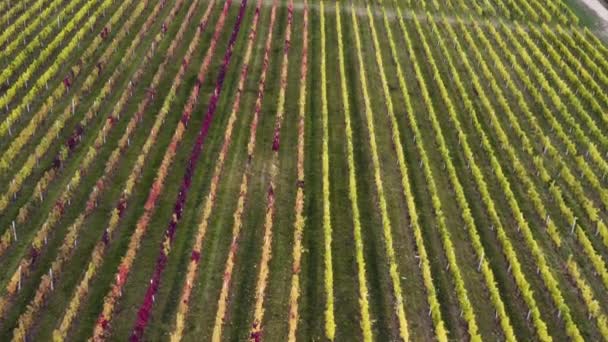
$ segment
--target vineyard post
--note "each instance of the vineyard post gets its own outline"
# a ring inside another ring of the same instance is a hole
[[[13,219],[12,224],[12,229],[15,242],[16,240],[17,242],[17,237],[15,225],[15,221]]]
[[[572,224],[570,235],[571,233],[571,236],[574,232],[575,226],[576,228],[576,223],[578,218],[576,217],[575,216]]]

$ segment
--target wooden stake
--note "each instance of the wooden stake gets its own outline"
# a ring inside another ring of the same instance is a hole
[[[22,279],[22,266],[20,265],[18,270],[19,276],[18,287],[18,291],[22,290],[21,289]]]
[[[576,228],[577,217],[574,217],[574,219],[572,225],[570,234],[572,235],[574,232],[575,226]]]

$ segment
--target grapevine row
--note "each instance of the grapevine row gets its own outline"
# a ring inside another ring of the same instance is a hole
[[[396,252],[395,253],[392,233],[392,224],[388,212],[387,204],[384,192],[384,187],[381,175],[381,168],[378,153],[372,107],[369,94],[364,59],[363,59],[357,14],[353,4],[351,2],[351,17],[355,33],[356,53],[358,58],[359,74],[365,108],[365,114],[369,135],[370,148],[371,148],[374,173],[374,178],[379,202],[378,204],[382,219],[383,232],[383,236],[385,243],[385,250],[388,259],[392,290],[395,297],[395,313],[398,319],[399,325],[399,333],[400,337],[404,342],[409,340],[409,330],[404,308],[405,302],[402,294],[401,277],[399,273]],[[376,57],[379,57],[377,38],[374,34],[374,41],[376,48]],[[373,19],[368,5],[367,9],[369,21]],[[380,62],[380,74],[384,73]],[[382,82],[387,82],[384,78]]]
[[[395,144],[402,178],[401,182],[407,203],[411,223],[414,233],[416,247],[420,261],[419,265],[422,269],[422,275],[424,284],[427,294],[427,301],[429,305],[429,314],[432,318],[435,328],[435,335],[438,341],[448,341],[448,333],[443,320],[437,293],[432,276],[429,256],[426,249],[422,232],[422,227],[419,220],[418,212],[410,180],[403,175],[408,175],[407,164],[404,156],[402,144]],[[405,103],[405,109],[416,140],[419,141],[417,147],[423,161],[427,159],[426,154],[421,144],[422,140],[422,136],[417,126],[412,104],[405,79],[390,25],[388,22],[385,11],[383,13],[383,20],[388,36],[390,47],[392,60],[396,67],[400,90]],[[397,12],[397,16],[402,32],[406,32],[401,11],[395,1]],[[400,141],[398,133],[393,129],[393,134],[395,139]],[[398,126],[392,123],[395,128]]]
[[[79,170],[76,170],[70,179],[65,188],[56,201],[41,227],[36,233],[30,245],[28,255],[22,258],[17,269],[9,280],[6,288],[7,292],[0,300],[0,312],[4,309],[7,299],[15,295],[17,291],[17,286],[23,276],[27,276],[37,257],[43,252],[43,248],[56,225],[63,216],[65,209],[71,205],[71,200],[82,179],[93,163],[99,151],[99,147],[104,144],[106,131],[113,127],[112,120],[108,120],[103,129],[99,131],[98,135],[92,147],[89,148],[84,158],[81,162]],[[132,43],[130,52],[126,53],[125,61],[128,61],[135,56],[134,50],[142,40],[136,38]],[[127,96],[131,92],[124,92],[121,108],[126,104]],[[122,68],[116,68],[113,78],[117,77],[123,72]],[[161,3],[158,3],[157,8],[161,8]],[[123,67],[129,63],[124,63]],[[92,192],[96,193],[97,189]]]
[[[113,0],[103,0],[100,6],[88,17],[89,12],[97,0],[90,0],[86,5],[82,6],[65,26],[31,63],[27,64],[26,70],[20,73],[18,78],[11,84],[9,89],[0,97],[0,108],[4,107],[8,109],[10,102],[18,95],[18,91],[24,87],[31,89],[25,96],[19,98],[21,104],[16,108],[5,118],[0,126],[0,137],[5,136],[14,121],[19,120],[30,103],[38,94],[51,78],[60,71],[60,66],[67,60],[83,39],[83,38],[96,24],[101,13],[113,4]],[[42,39],[52,33],[43,31],[37,35],[33,43],[16,56],[11,63],[0,75],[0,84],[8,81],[10,76],[17,71],[32,53],[32,49],[42,46]],[[44,73],[38,77],[32,86],[28,88],[28,83],[38,68],[48,61],[54,51],[62,45],[68,34],[78,27],[80,27],[73,37],[54,59],[52,65],[48,67]],[[49,31],[53,26],[46,26]]]
[[[74,294],[69,303],[58,328],[53,332],[55,340],[65,340],[72,323],[89,288],[89,283],[103,263],[107,246],[111,243],[114,232],[124,211],[127,206],[135,186],[140,178],[148,155],[156,141],[160,129],[164,123],[167,112],[162,112],[157,117],[127,180],[119,200],[110,215],[110,220],[101,238],[94,247],[90,259],[89,265],[85,268],[86,272],[75,290]],[[127,131],[119,141],[119,146],[114,150],[102,176],[96,183],[96,189],[108,184],[109,178],[118,160],[125,152],[129,145],[129,138],[132,132],[147,110],[149,105],[152,101],[152,96],[146,96],[139,105],[136,114],[129,123]],[[174,54],[176,49],[181,42],[195,10],[198,6],[198,1],[193,1],[177,33],[168,49],[164,60],[157,70],[149,89],[157,89],[167,66]],[[98,196],[94,191],[89,197],[87,208],[91,207]],[[177,81],[182,80],[186,68],[182,66],[175,77]],[[173,17],[166,20],[172,22]]]
[[[141,341],[150,316],[155,296],[160,285],[161,276],[167,262],[171,247],[178,224],[182,216],[188,193],[190,189],[193,176],[211,125],[213,121],[217,108],[220,94],[221,95],[226,74],[232,58],[234,48],[241,26],[245,12],[247,0],[242,0],[240,8],[229,41],[217,78],[214,91],[211,97],[194,145],[193,145],[179,191],[178,197],[175,202],[172,217],[165,231],[163,241],[160,246],[160,250],[156,260],[154,271],[142,303],[138,311],[137,318],[132,331],[130,341]]]
[[[275,122],[272,147],[272,155],[269,186],[267,192],[267,201],[264,228],[262,254],[259,266],[259,273],[255,293],[255,306],[252,327],[250,333],[250,338],[255,342],[259,340],[263,330],[262,326],[264,315],[264,303],[268,279],[270,258],[272,258],[273,222],[275,211],[276,185],[276,179],[279,172],[280,133],[285,113],[285,96],[289,64],[289,54],[291,43],[292,26],[293,16],[293,0],[289,0],[287,11],[287,25],[283,51],[283,58],[281,64],[279,93],[277,102]]]
[[[139,217],[134,231],[131,236],[127,250],[121,259],[114,281],[109,292],[104,298],[102,311],[99,316],[93,332],[93,341],[102,341],[106,339],[116,304],[122,296],[122,290],[127,280],[143,238],[148,229],[151,218],[155,212],[157,200],[162,193],[165,181],[179,145],[182,140],[201,86],[204,81],[216,48],[218,40],[224,26],[227,14],[232,2],[226,1],[215,27],[215,31],[204,58],[198,72],[197,83],[192,90],[187,102],[184,106],[181,117],[162,160],[144,206],[144,213]],[[207,9],[199,26],[195,37],[188,48],[188,52],[183,60],[179,73],[175,77],[169,94],[165,99],[158,116],[162,119],[156,122],[153,134],[157,134],[160,125],[169,112],[173,103],[176,99],[178,88],[184,80],[184,74],[207,26],[211,11],[215,5],[215,0],[208,4]],[[151,140],[149,144],[150,149],[155,140]]]
[[[175,320],[175,326],[171,334],[171,341],[176,342],[181,340],[183,336],[183,332],[188,312],[191,293],[198,273],[198,269],[203,242],[208,228],[209,220],[215,205],[219,185],[224,165],[232,140],[232,134],[239,110],[246,80],[248,75],[253,47],[257,34],[262,0],[258,0],[256,5],[255,12],[250,31],[246,50],[243,60],[236,93],[231,112],[229,117],[224,139],[212,177],[209,192],[203,205],[203,213],[199,223],[197,233],[188,264],[186,276],[178,304]]]
[[[0,26],[4,28],[4,30],[0,35],[0,47],[6,47],[1,51],[3,57],[7,48],[5,44],[8,40],[15,32],[19,32],[19,36],[14,38],[15,41],[21,41],[21,34],[25,31],[24,28],[27,22],[33,15],[36,11],[40,12],[40,8],[49,0],[37,0],[34,4],[25,0],[20,2],[16,5],[13,5],[9,10],[5,12],[0,19]],[[14,14],[24,9],[24,8],[28,8],[20,13],[16,19]],[[52,7],[52,3],[47,5],[47,8]],[[10,22],[11,18],[15,20],[11,24]],[[20,25],[22,31],[18,31]]]
[[[574,107],[576,113],[586,124],[593,134],[601,143],[603,147],[608,149],[608,139],[590,116],[588,112],[566,83],[560,77],[554,69],[553,65],[531,39],[527,32],[523,31],[522,26],[517,26],[515,31],[519,36],[531,50],[533,56],[538,59],[545,70],[551,77],[559,90],[560,93],[566,95],[569,101]],[[534,71],[537,68],[536,63],[530,59],[528,53],[516,37],[512,32],[503,26],[503,32],[507,32],[507,37],[512,43],[515,48]],[[608,115],[603,115],[599,106],[591,94],[582,86],[577,89],[591,104],[594,110],[601,116],[604,121],[608,119]],[[541,81],[542,88],[548,88],[553,94],[557,91],[553,88],[549,88],[549,83],[543,74]],[[550,96],[554,99],[561,112],[567,110],[559,97]],[[568,66],[563,66],[566,70],[570,70]],[[542,75],[539,70],[538,74]],[[577,83],[581,82],[577,79]]]
[[[608,245],[608,229],[599,217],[598,211],[593,202],[587,199],[580,202],[589,217],[597,226],[597,230],[602,236],[606,245]],[[604,164],[607,163],[602,157],[599,152],[593,149],[594,145],[581,132],[576,136],[584,142],[588,142],[587,146],[589,149],[591,158]],[[525,85],[530,89],[535,89],[532,84],[528,75],[527,75],[516,62],[512,64],[521,78],[525,80]],[[549,92],[550,96],[558,108],[564,105],[559,96],[554,89],[547,86],[542,87]],[[528,63],[533,73],[544,86],[547,82],[541,73],[532,62]],[[521,56],[528,62],[530,57],[517,40],[511,38]],[[501,47],[505,47],[506,45],[502,38],[497,32],[494,27],[490,26],[489,29],[492,35]],[[572,174],[567,172],[569,170],[562,167],[561,171],[564,173],[564,179],[571,184],[574,185],[575,178]],[[542,95],[537,90],[529,92],[534,96],[537,102],[543,104]],[[577,197],[582,198],[586,195],[580,186],[575,187]],[[503,49],[504,53],[513,61],[515,56],[508,50]],[[571,123],[574,119],[565,110],[562,112]],[[574,128],[580,132],[580,126],[573,124]],[[543,105],[544,110],[550,116],[548,109]],[[580,161],[584,159],[576,158]]]
[[[0,212],[4,210],[8,205],[11,197],[14,198],[24,183],[36,168],[38,162],[47,152],[53,145],[54,140],[58,137],[59,133],[64,127],[67,121],[74,113],[82,98],[80,96],[75,96],[72,100],[72,105],[65,108],[62,114],[53,121],[53,125],[50,127],[34,149],[34,153],[30,154],[26,161],[12,179],[8,189],[0,198]],[[22,147],[24,146],[39,126],[40,122],[44,120],[49,113],[49,107],[43,106],[30,123],[26,129],[24,134],[20,134],[0,161],[0,172],[10,165],[7,163],[20,152]],[[89,123],[95,116],[99,114],[99,110],[104,99],[111,94],[113,87],[121,73],[115,71],[105,84],[89,108],[80,123],[81,128],[87,127]],[[135,49],[141,41],[141,36],[136,36],[129,49],[125,54],[128,58],[135,56]],[[117,47],[118,40],[105,52],[109,55],[113,53]],[[62,93],[59,86],[53,95]],[[119,64],[118,70],[126,66],[123,64]],[[133,1],[131,0],[122,4],[126,6]],[[126,8],[119,11],[122,16]],[[92,82],[88,85],[92,86],[93,78],[88,78]],[[122,39],[126,36],[122,35],[118,38]],[[148,26],[153,23],[149,20]],[[83,98],[87,97],[83,92]],[[64,148],[63,153],[68,151]],[[119,16],[114,19],[118,20]]]
[[[599,71],[608,73],[608,62],[605,58],[601,51],[599,46],[596,46],[597,42],[589,38],[583,31],[579,30],[572,30],[572,37],[567,34],[564,29],[558,27],[558,32],[560,33],[560,37],[569,36],[566,38],[572,46],[576,46],[590,54],[593,61],[602,67],[598,67]],[[590,65],[587,61],[585,64]]]
[[[589,311],[589,316],[595,318],[600,332],[602,336],[605,340],[608,340],[608,319],[601,305],[594,297],[593,291],[583,278],[578,267],[575,262],[574,263],[570,255],[566,267],[570,276],[576,285]]]
[[[330,195],[329,164],[329,129],[328,116],[329,118],[327,91],[327,80],[326,41],[325,9],[324,0],[321,0],[319,9],[320,17],[321,49],[321,65],[320,69],[321,77],[321,99],[322,139],[322,175],[323,221],[324,281],[324,286],[326,298],[326,305],[324,314],[325,322],[325,334],[328,339],[333,341],[335,337],[336,324],[334,318],[333,271],[332,250],[331,246],[332,242],[331,212]]]
[[[59,84],[56,89],[47,99],[39,110],[30,119],[25,128],[23,128],[16,138],[12,139],[11,143],[0,159],[0,171],[6,171],[11,165],[12,160],[19,155],[23,148],[34,136],[36,132],[48,117],[57,101],[65,95],[65,88],[63,84]],[[128,28],[133,25],[136,20],[146,7],[140,4],[133,10],[132,15],[124,25],[127,29],[122,28],[119,33],[106,48],[104,53],[100,58],[98,63],[102,63],[110,57],[117,49],[119,43],[128,33]],[[89,92],[95,80],[99,78],[99,74],[91,72],[88,76],[79,90],[79,94],[84,94]],[[130,2],[126,2],[115,12],[107,24],[111,26],[117,23],[128,9]],[[97,36],[81,58],[84,63],[92,56],[102,39]],[[75,77],[82,72],[83,65],[80,62],[79,65],[69,70]],[[72,107],[75,107],[80,98],[78,94],[74,94],[72,100]],[[56,128],[63,127],[64,123],[58,120],[55,121]],[[52,139],[48,135],[46,139]]]
[[[104,173],[100,178],[94,187],[89,196],[86,207],[85,212],[80,214],[73,224],[68,228],[68,232],[65,237],[63,243],[59,248],[59,252],[51,266],[52,273],[43,276],[32,301],[27,307],[26,311],[19,317],[18,326],[15,330],[14,338],[21,341],[23,336],[27,336],[29,330],[34,322],[34,317],[43,306],[46,299],[54,289],[54,285],[59,277],[62,273],[64,265],[70,258],[77,245],[79,234],[84,225],[84,221],[93,211],[99,193],[107,184],[108,173]],[[101,260],[103,256],[99,251],[100,248],[105,248],[106,244],[104,240],[95,247],[93,260],[87,268],[87,274],[94,272],[97,265]],[[104,234],[111,235],[113,231],[112,223],[117,222],[124,209],[125,202],[121,202],[113,211],[110,220],[111,224]],[[120,158],[111,158],[106,166],[106,170],[112,170],[118,162]],[[127,127],[132,129],[140,119],[136,114]],[[174,9],[172,13],[174,16],[184,1],[177,1],[174,5]],[[57,339],[65,339],[65,333],[63,334],[54,334]],[[117,148],[115,155],[127,146]],[[127,189],[124,193],[128,195],[133,189]],[[126,131],[125,135],[132,133],[134,129]],[[142,64],[139,70],[143,69],[144,64]],[[158,34],[157,39],[163,36]],[[130,94],[125,91],[125,95]],[[156,4],[160,7],[161,3]],[[119,107],[116,111],[120,111]]]
[[[496,131],[496,135],[500,140],[513,164],[516,174],[526,188],[540,218],[546,220],[547,231],[555,244],[561,246],[561,237],[553,221],[548,218],[547,211],[525,167],[517,156],[512,146],[508,144],[509,139],[502,128],[484,91],[467,59],[463,58],[469,73],[472,77],[474,86],[480,97],[485,110],[490,116],[493,127]],[[509,119],[510,124],[516,131],[526,152],[531,156],[538,171],[542,176],[544,182],[548,182],[550,178],[540,158],[535,158],[531,144],[511,110],[502,92],[493,81],[492,88],[499,98],[499,102],[503,108]],[[587,241],[585,234],[577,224],[578,229],[577,236],[582,237],[579,241],[608,288],[608,273],[603,261]],[[550,189],[564,216],[571,222],[576,222],[571,209],[565,204],[559,187],[551,186]],[[565,175],[571,175],[568,167],[564,164],[548,138],[543,135],[540,139],[545,143],[545,147],[551,156],[559,162]],[[464,32],[467,44],[473,48],[486,77],[490,78],[491,74],[465,27]],[[538,133],[543,133],[524,101],[519,101],[521,107],[526,113]],[[521,100],[522,96],[517,88],[512,86],[512,81],[508,78],[507,82],[513,93]],[[459,49],[460,47],[450,26],[448,25],[451,37]],[[570,176],[574,179],[568,183],[576,187],[581,187],[577,180]],[[484,129],[476,125],[480,131]],[[581,201],[589,201],[585,197]],[[494,154],[491,150],[487,152]]]
[[[542,25],[542,31],[536,28],[530,31],[548,48],[555,50],[551,45],[556,45],[559,52],[567,61],[570,66],[579,73],[577,77],[581,76],[585,82],[585,85],[591,89],[592,94],[596,97],[600,98],[604,108],[608,103],[608,97],[605,93],[601,91],[601,87],[608,87],[608,78],[603,72],[587,55],[583,50],[574,43],[570,35],[566,34],[558,36],[546,25]],[[567,76],[571,79],[571,71],[566,71]],[[563,28],[558,26],[558,32],[563,33]],[[575,56],[571,50],[577,50],[577,56]],[[570,48],[567,44],[571,44]],[[563,40],[567,41],[564,44]],[[545,37],[548,37],[548,41]],[[565,39],[559,39],[563,37]]]
[[[360,308],[361,319],[360,324],[364,341],[372,341],[373,339],[369,309],[369,294],[366,276],[366,265],[364,257],[364,248],[362,234],[362,229],[360,219],[360,211],[358,203],[356,176],[356,169],[354,157],[353,134],[351,124],[351,111],[349,102],[350,96],[347,85],[344,55],[344,48],[341,18],[340,2],[336,1],[336,27],[338,43],[339,59],[340,81],[342,93],[342,101],[345,125],[347,154],[349,177],[349,197],[351,204],[353,220],[353,230],[355,241],[355,250],[357,266],[357,284],[359,291],[359,296],[358,300]]]
[[[250,177],[256,143],[256,134],[262,109],[262,103],[266,88],[267,71],[270,64],[270,57],[273,40],[274,27],[276,19],[276,10],[278,5],[278,1],[274,0],[272,6],[270,15],[269,30],[266,38],[262,68],[258,83],[257,96],[254,109],[253,118],[250,125],[250,134],[247,146],[247,159],[244,171],[241,179],[239,195],[237,202],[237,206],[233,214],[234,220],[232,228],[232,237],[228,256],[225,263],[222,281],[222,286],[218,300],[212,336],[212,341],[217,342],[221,341],[225,317],[228,307],[228,298],[236,255],[239,245],[238,243],[243,223],[243,218],[245,210],[245,203],[248,193]]]
[[[456,193],[456,198],[461,211],[461,216],[467,228],[476,256],[480,261],[479,269],[483,268],[483,276],[498,317],[506,339],[512,341],[516,339],[509,318],[506,314],[503,301],[494,281],[494,275],[485,258],[485,250],[481,242],[478,232],[478,228],[471,214],[471,209],[464,195],[464,190],[449,156],[440,126],[435,124],[435,111],[431,105],[431,101],[426,100],[433,125],[436,130],[437,142],[440,147],[449,176]],[[452,274],[463,313],[469,324],[469,333],[472,339],[479,339],[474,310],[469,300],[462,275],[457,263],[455,253],[441,205],[433,176],[427,160],[424,170],[433,198],[433,205],[438,221],[438,227],[440,231],[446,255],[449,263],[448,268]],[[415,22],[417,30],[432,68],[433,76],[438,85],[442,97],[445,102],[450,118],[454,118],[456,114],[444,83],[440,75],[417,19]],[[465,143],[465,153],[469,155],[473,154]],[[465,137],[459,131],[459,140]],[[477,168],[472,172],[479,172]]]
[[[68,156],[72,156],[75,148],[81,141],[89,120],[93,118],[93,111],[89,111],[62,147],[53,161],[53,167],[45,171],[34,187],[34,192],[27,201],[18,211],[17,224],[21,225],[26,223],[31,210],[35,206],[38,199],[43,200],[47,189],[57,177],[61,166],[65,163]],[[74,96],[74,107],[65,109],[63,115],[56,119],[53,127],[49,130],[36,149],[35,155],[30,156],[21,170],[23,176],[12,181],[8,192],[0,198],[0,214],[7,206],[11,195],[15,196],[20,189],[29,174],[33,172],[38,163],[39,158],[43,156],[52,145],[54,140],[58,136],[60,128],[64,126],[66,120],[70,117],[76,106],[76,102],[80,103],[80,96]],[[118,44],[122,42],[126,35],[141,13],[147,2],[143,2],[136,8],[134,16],[124,24],[121,30],[104,54],[103,58],[116,51]],[[0,238],[0,256],[4,253],[13,241],[13,234],[8,228]],[[26,133],[31,130],[26,128],[13,143],[8,151],[18,150],[22,147],[13,145],[24,143],[33,135]],[[100,139],[103,139],[109,130],[114,127],[114,120],[120,117],[119,113],[107,121],[101,130],[103,134]],[[142,33],[146,31],[153,22],[162,7],[158,5],[143,26]],[[106,88],[110,88],[122,73],[116,71],[108,81]],[[125,53],[125,58],[132,58],[135,54],[135,44],[132,48]],[[98,96],[97,103],[101,103],[104,98],[110,94],[110,89],[106,89],[106,93]],[[34,129],[38,126],[38,119],[33,119],[28,126]],[[92,155],[98,151],[87,151],[89,156],[86,160],[92,162]],[[83,86],[82,90],[84,95],[88,88]],[[96,77],[90,74],[86,81]],[[136,78],[130,84],[136,83]],[[124,102],[127,92],[123,96]],[[81,170],[87,168],[80,166]],[[100,107],[95,105],[96,110]]]
[[[574,340],[579,341],[583,340],[576,324],[572,319],[569,308],[566,304],[559,288],[559,284],[552,273],[545,258],[544,254],[536,242],[529,226],[522,212],[511,188],[511,186],[494,154],[489,153],[492,168],[496,175],[503,191],[507,198],[510,207],[518,224],[518,229],[524,237],[526,243],[537,263],[541,277],[548,289],[555,303],[555,305],[560,311],[566,324],[566,333]],[[465,149],[469,149],[465,134],[461,130],[457,118],[453,115],[449,115],[458,128],[461,143]],[[470,165],[475,164],[475,161],[470,153],[464,153]],[[545,339],[549,336],[545,331],[539,330],[539,338]],[[422,44],[427,45],[424,39]],[[482,142],[487,141],[482,138]],[[430,64],[434,64],[433,60]]]
[[[299,82],[298,115],[297,167],[297,180],[298,184],[295,202],[295,210],[292,271],[289,301],[288,330],[288,342],[296,342],[296,335],[299,318],[299,299],[301,290],[300,283],[301,260],[303,251],[302,240],[305,228],[304,205],[305,198],[304,187],[304,175],[305,169],[304,164],[306,103],[307,89],[308,63],[308,0],[304,0],[302,51],[302,55]]]
[[[482,199],[491,218],[497,230],[498,238],[503,248],[503,252],[511,266],[514,277],[519,288],[526,302],[530,308],[533,319],[540,339],[544,341],[552,340],[548,334],[546,325],[540,316],[540,312],[532,295],[531,287],[521,269],[521,266],[516,255],[513,247],[503,228],[495,208],[494,203],[489,194],[487,185],[481,174],[481,172],[475,163],[469,163],[470,166],[480,191],[482,195]],[[413,65],[417,80],[422,90],[423,99],[429,112],[433,112],[433,105],[429,94],[421,71],[416,59],[411,41],[402,19],[400,17],[400,23],[402,32],[406,39],[409,53],[414,62]],[[455,169],[449,156],[445,142],[440,134],[436,134],[438,140],[440,139],[441,150],[446,164],[449,168],[450,177],[456,189],[457,199],[461,205],[465,205],[466,201],[462,187],[455,173]],[[462,212],[468,217],[464,222],[470,222],[468,227],[473,227],[473,219],[469,209]],[[435,115],[430,115],[434,126],[439,129]],[[422,147],[419,146],[421,158],[428,158]],[[487,264],[485,257],[480,259],[481,263]],[[482,243],[479,243],[477,249],[478,253]],[[461,144],[466,142],[461,138]],[[420,137],[420,131],[416,135]],[[415,127],[415,122],[411,125]]]
[[[484,112],[489,114],[492,123],[491,125],[495,130],[503,148],[507,153],[512,161],[515,172],[525,187],[541,219],[547,217],[547,211],[532,181],[527,175],[526,169],[518,158],[512,145],[508,143],[509,141],[483,88],[461,47],[450,25],[446,24],[447,29],[450,34],[450,39],[455,45],[459,53],[459,59],[463,61],[468,73],[473,81],[474,88],[477,93],[484,108]],[[486,134],[480,124],[475,110],[459,78],[458,74],[454,72],[455,81],[459,84],[459,91],[463,97],[463,101],[467,107],[467,110],[472,118],[477,131],[482,137],[483,145],[488,154],[494,156],[495,152],[488,142]],[[498,100],[509,118],[512,127],[516,129],[521,138],[524,149],[530,153],[532,149],[527,138],[521,129],[503,95],[501,90],[497,87],[495,82],[491,82],[491,88],[498,96]],[[476,54],[485,76],[487,77],[491,75],[477,48],[465,28],[463,29],[467,38],[467,44],[472,47]],[[561,242],[561,238],[552,220],[547,220],[547,230],[553,241],[559,246]],[[441,35],[437,34],[444,56],[446,56],[453,72],[455,69],[444,43]],[[544,168],[541,161],[537,158],[535,164],[541,173],[546,174],[547,172]],[[433,23],[433,31],[438,32],[436,27]]]
[[[42,24],[47,23],[47,19],[54,13],[59,19],[62,14],[66,14],[68,9],[72,14],[77,5],[76,1],[72,4],[68,4],[65,10],[59,13],[54,12],[61,6],[65,0],[53,0],[49,3],[44,3],[50,0],[38,0],[30,7],[9,27],[0,34],[0,46],[5,46],[0,53],[0,61],[7,61],[20,46],[20,42],[23,45],[22,50],[27,50],[31,52],[35,51],[36,47],[29,48],[30,44],[35,44],[37,40],[30,42],[26,45],[26,39],[38,30]],[[52,20],[46,29],[41,30],[38,34],[44,34],[44,38],[51,37],[53,27]],[[32,18],[35,19],[25,26],[27,21]],[[26,3],[26,0],[20,3]],[[12,37],[15,33],[17,35]]]
[[[530,28],[531,36],[535,38],[543,44],[547,53],[551,56],[553,62],[560,66],[560,71],[564,72],[567,79],[576,86],[578,93],[589,102],[593,111],[599,114],[604,124],[608,122],[608,115],[604,115],[603,107],[600,103],[605,106],[608,105],[608,97],[602,90],[596,81],[566,47],[558,41],[556,45],[558,46],[557,51],[544,36],[555,37],[545,25],[542,26],[543,32],[534,27]],[[575,65],[571,68],[566,61]],[[577,72],[576,74],[573,70],[573,67]]]

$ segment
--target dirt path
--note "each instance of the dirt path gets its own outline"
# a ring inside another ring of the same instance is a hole
[[[606,40],[608,40],[608,9],[598,0],[578,0],[597,15],[600,21],[600,27],[595,30],[596,34],[600,35]]]
[[[601,4],[599,0],[579,0],[583,3],[593,11],[594,11],[599,18],[603,21],[604,25],[608,25],[608,9]]]
[[[404,19],[408,20],[415,17],[422,21],[432,19],[437,21],[446,19],[449,24],[456,24],[461,20],[466,25],[474,21],[482,26],[487,25],[492,25],[497,27],[503,24],[510,28],[515,28],[515,25],[509,21],[499,17],[472,18],[445,14],[432,14],[430,18],[425,12],[419,10],[403,9],[402,14]],[[608,10],[597,0],[579,0],[588,6],[592,10],[598,10],[597,15],[601,21],[601,26],[593,31],[605,40],[608,40]],[[386,10],[387,20],[392,21],[397,20],[397,12],[389,6]],[[367,16],[367,8],[358,4],[354,8],[357,15],[363,17]],[[379,5],[371,5],[372,15],[378,17],[382,17],[382,11]],[[332,1],[328,1],[324,11],[327,13],[335,13],[335,7]],[[301,1],[294,1],[294,11],[302,11],[305,4]],[[520,23],[520,26],[526,31],[531,25],[540,29],[540,24],[529,22],[531,23]],[[319,11],[319,3],[308,3],[309,9]],[[342,11],[349,14],[352,9],[350,5],[342,5]],[[271,6],[274,0],[264,0],[264,5]],[[573,29],[569,27],[563,27],[566,32],[569,32]],[[546,23],[550,27],[557,25],[553,23]],[[286,6],[286,4],[280,2],[278,6]]]

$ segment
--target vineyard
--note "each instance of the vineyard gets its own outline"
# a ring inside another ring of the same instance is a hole
[[[497,341],[608,341],[608,45],[601,30],[574,0],[0,0],[0,341]]]

